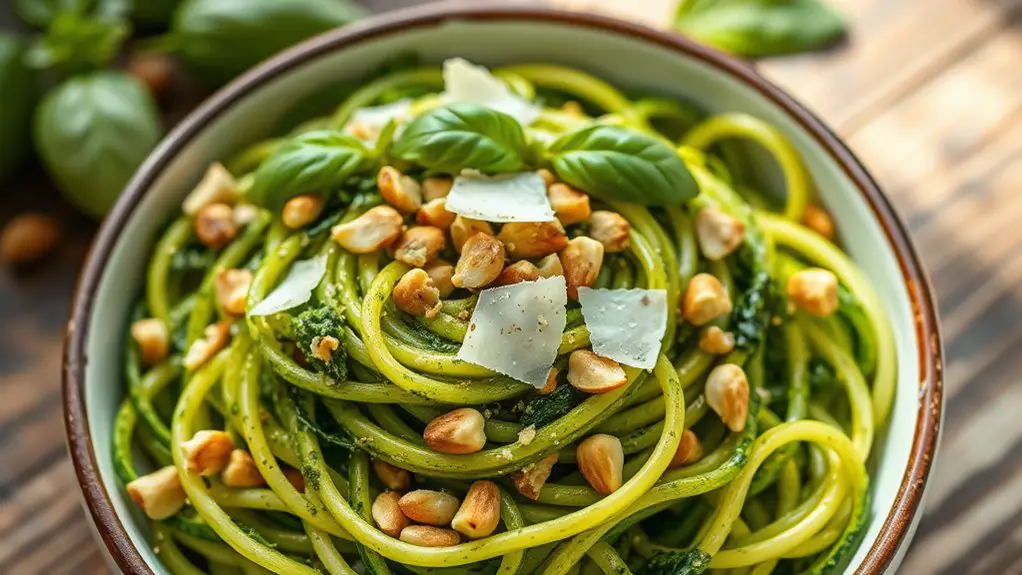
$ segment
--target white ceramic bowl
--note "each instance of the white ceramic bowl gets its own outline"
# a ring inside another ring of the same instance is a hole
[[[941,345],[932,293],[902,223],[859,162],[817,118],[742,62],[676,36],[600,17],[530,7],[405,10],[317,37],[257,67],[209,99],[173,131],[138,171],[100,232],[81,279],[68,334],[65,367],[65,408],[70,448],[91,519],[116,568],[126,573],[165,573],[148,542],[146,526],[116,480],[111,457],[112,422],[123,393],[121,345],[131,303],[141,287],[152,243],[208,164],[271,134],[279,121],[324,88],[364,76],[395,55],[411,51],[434,63],[457,55],[487,65],[534,61],[562,63],[585,69],[619,86],[688,99],[711,111],[742,111],[759,117],[778,127],[801,152],[824,203],[835,217],[843,243],[876,288],[894,324],[898,357],[899,382],[891,423],[879,436],[872,474],[872,511],[866,535],[845,573],[877,574],[893,572],[905,551],[921,512],[921,495],[935,455],[942,409]]]

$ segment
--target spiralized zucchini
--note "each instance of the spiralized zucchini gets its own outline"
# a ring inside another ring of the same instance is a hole
[[[395,120],[371,135],[351,123],[362,108],[399,102],[413,117],[443,109],[443,78],[437,66],[390,71],[349,94],[330,117],[311,119],[287,136],[259,142],[224,162],[238,172],[203,192],[229,216],[217,222],[212,211],[176,218],[157,242],[125,352],[126,398],[116,418],[114,453],[117,474],[150,516],[156,514],[152,497],[178,498],[176,512],[153,520],[154,543],[169,573],[251,573],[563,574],[826,573],[839,569],[858,543],[869,512],[866,463],[876,434],[890,413],[896,370],[891,324],[869,282],[813,218],[826,217],[798,153],[776,128],[745,114],[704,115],[687,105],[663,98],[630,99],[616,88],[577,69],[527,63],[493,71],[515,95],[542,107],[538,119],[518,136],[492,133],[483,145],[521,156],[479,159],[499,172],[517,164],[574,182],[593,181],[581,218],[563,214],[565,239],[595,235],[590,210],[612,212],[628,223],[621,248],[600,250],[599,270],[581,284],[601,288],[666,290],[669,312],[659,357],[650,372],[623,366],[624,380],[610,389],[574,389],[569,358],[591,346],[579,303],[570,300],[556,363],[555,387],[542,390],[458,358],[481,288],[420,292],[428,308],[414,308],[397,294],[415,267],[386,246],[351,251],[373,231],[346,242],[329,233],[388,203],[379,190],[384,165],[417,189],[448,181],[459,155],[442,147],[409,151]],[[670,150],[672,178],[689,178],[698,194],[667,205],[613,195],[638,183],[603,180],[615,167],[559,161],[560,136],[588,133],[581,147],[608,136]],[[392,489],[441,491],[458,499],[460,515],[417,537],[401,503],[396,532],[374,503]],[[302,263],[319,259],[327,270],[306,300],[265,316],[250,313]],[[775,158],[788,185],[780,203],[763,194],[741,140],[761,146]],[[437,447],[434,427],[458,409],[485,443],[451,449]],[[705,285],[716,285],[729,307],[695,323],[682,301]],[[197,463],[193,439],[202,430],[229,441],[216,464]],[[142,493],[138,468],[175,466],[178,480]],[[711,212],[737,241],[718,254],[704,216]],[[623,461],[593,461],[586,445],[592,440],[618,448]],[[491,527],[478,534],[479,504],[469,505],[470,489],[488,498]],[[289,174],[267,173],[288,163],[279,157],[300,148],[308,165]],[[428,257],[458,262],[455,232],[442,232],[446,245]],[[399,225],[432,224],[437,216],[403,208]],[[718,390],[723,373],[744,381],[745,397]],[[531,256],[526,271],[567,261]],[[288,182],[314,192],[295,199]],[[431,289],[446,281],[442,272],[425,280]],[[412,162],[392,156],[394,141],[404,153]],[[249,204],[247,189],[266,203]],[[620,484],[601,482],[617,472]]]

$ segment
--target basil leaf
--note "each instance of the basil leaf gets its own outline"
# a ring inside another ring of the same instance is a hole
[[[367,168],[370,162],[368,152],[360,141],[351,136],[337,130],[321,130],[302,134],[283,144],[258,166],[249,198],[255,203],[277,212],[290,198],[304,194],[324,194],[341,185],[351,176]]]
[[[114,57],[130,34],[131,28],[126,20],[119,18],[99,18],[70,12],[56,15],[47,28],[46,34],[33,44],[25,57],[26,64],[37,69],[60,67],[70,73],[106,66]]]
[[[846,33],[842,15],[819,0],[796,0],[776,1],[754,0],[734,0],[723,2],[697,4],[680,12],[675,23],[677,30],[713,47],[742,56],[755,57],[791,53],[819,49],[840,39]]]
[[[36,98],[33,72],[24,66],[22,59],[24,51],[24,45],[16,36],[0,33],[0,183],[16,172],[27,156],[30,149],[31,117]]]
[[[92,216],[101,217],[109,210],[136,169],[158,142],[163,132],[155,103],[147,90],[137,80],[120,71],[102,71],[70,79],[60,85],[45,98],[36,112],[34,120],[34,138],[37,151],[53,179],[72,202]]]
[[[410,123],[390,151],[394,156],[436,171],[455,174],[467,168],[489,173],[516,172],[526,168],[526,158],[530,156],[530,151],[521,125],[509,115],[479,105],[459,103],[439,107],[422,114]]]
[[[14,0],[13,4],[14,10],[21,19],[27,23],[40,28],[48,26],[57,15],[67,13],[83,14],[92,9],[95,0]]]
[[[601,199],[621,201],[649,205],[678,205],[694,197],[698,192],[697,184],[683,161],[671,146],[652,136],[618,126],[606,125],[593,125],[560,137],[549,148],[553,169],[562,180]]]

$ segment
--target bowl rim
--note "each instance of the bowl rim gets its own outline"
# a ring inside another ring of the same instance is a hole
[[[908,463],[892,507],[856,575],[880,575],[900,553],[920,514],[923,491],[936,455],[943,410],[943,343],[933,291],[904,223],[861,162],[813,112],[756,72],[749,63],[678,35],[595,14],[530,5],[483,6],[450,4],[397,10],[319,35],[266,60],[219,90],[181,121],[164,139],[133,176],[94,240],[78,280],[65,339],[62,371],[64,419],[69,450],[87,510],[111,558],[123,573],[154,575],[127,532],[100,477],[85,405],[86,340],[94,297],[118,237],[153,182],[172,159],[183,150],[203,127],[249,93],[288,71],[318,57],[369,40],[413,28],[432,27],[450,20],[553,22],[620,35],[651,43],[697,60],[749,86],[777,106],[813,138],[841,168],[869,206],[895,253],[912,306],[918,346],[919,375],[918,416]]]

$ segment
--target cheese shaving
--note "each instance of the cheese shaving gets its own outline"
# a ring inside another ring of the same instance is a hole
[[[327,256],[323,255],[312,259],[296,262],[291,268],[285,279],[265,298],[249,311],[249,316],[264,316],[274,314],[294,308],[307,302],[311,297],[312,292],[319,284],[325,275],[327,262]]]
[[[581,287],[578,292],[585,323],[588,330],[593,351],[599,355],[629,366],[650,370],[655,366],[667,325],[667,299],[665,290],[625,289],[596,289]]]
[[[345,132],[365,141],[373,142],[377,139],[384,128],[393,120],[398,122],[398,130],[395,134],[396,137],[402,129],[404,124],[411,119],[412,99],[405,98],[391,103],[378,106],[358,108],[354,111],[351,118],[345,127]]]
[[[566,285],[563,277],[555,277],[483,290],[473,313],[464,342],[457,355],[457,359],[490,369],[539,388],[544,386],[557,354],[566,321]]]
[[[445,210],[473,219],[499,223],[512,222],[537,222],[554,221],[555,215],[547,196],[545,183],[540,175],[534,172],[524,172],[516,174],[488,177],[480,174],[466,173],[456,178],[446,201]]]
[[[527,126],[539,119],[541,108],[513,93],[506,84],[492,74],[484,67],[475,65],[461,58],[455,58],[444,61],[443,74],[445,84],[444,101],[450,103],[466,103],[484,106],[512,116],[523,126]]]

